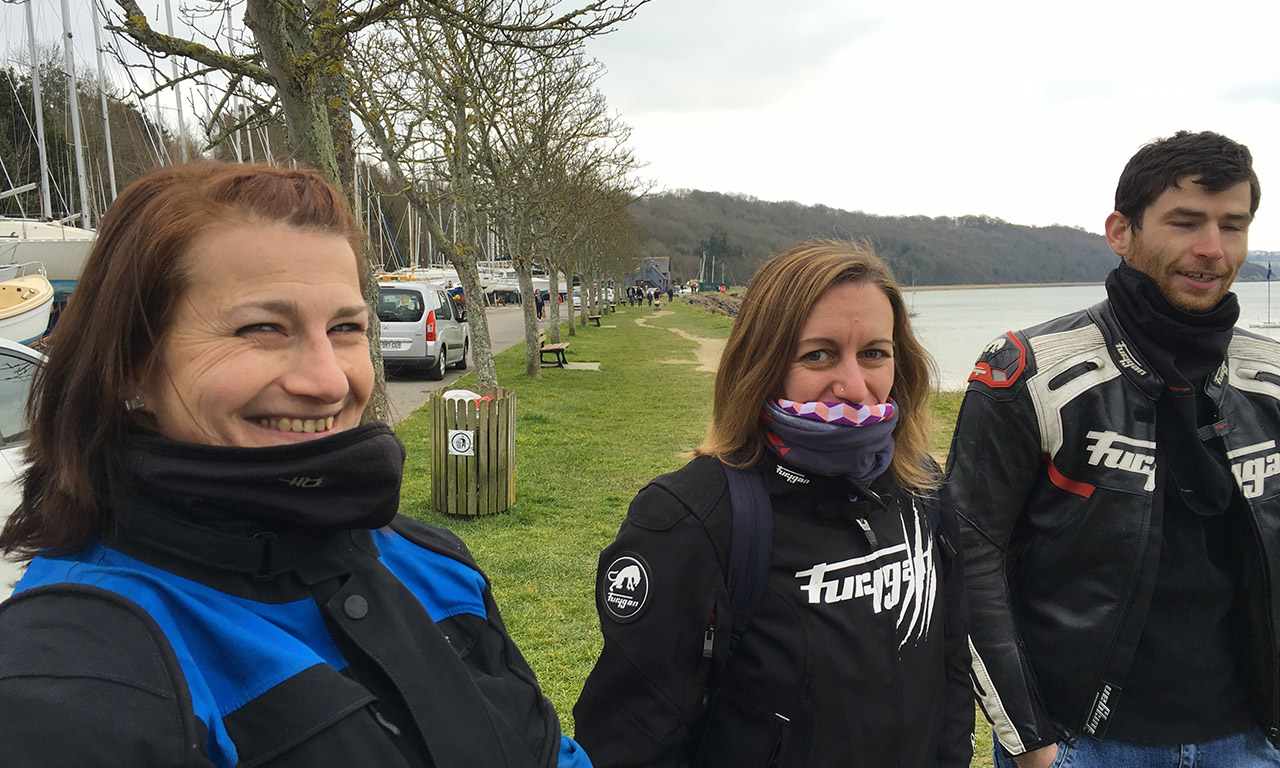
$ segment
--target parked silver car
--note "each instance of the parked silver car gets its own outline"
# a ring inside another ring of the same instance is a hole
[[[379,281],[379,297],[376,310],[381,326],[381,347],[384,363],[389,368],[425,368],[430,379],[443,379],[446,367],[466,369],[469,350],[469,335],[465,311],[458,308],[443,284],[421,281]]]

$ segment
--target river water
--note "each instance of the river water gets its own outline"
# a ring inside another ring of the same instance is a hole
[[[1098,284],[1085,286],[1051,286],[912,291],[906,294],[907,302],[917,314],[912,319],[913,328],[939,365],[941,390],[962,389],[979,353],[987,343],[1007,331],[1025,328],[1091,305],[1105,298],[1105,288]],[[1249,328],[1249,324],[1264,321],[1268,314],[1268,284],[1263,282],[1237,283],[1233,288],[1241,303],[1240,325],[1252,331],[1280,339],[1280,329]],[[1273,295],[1272,318],[1280,322],[1280,281],[1270,287]]]

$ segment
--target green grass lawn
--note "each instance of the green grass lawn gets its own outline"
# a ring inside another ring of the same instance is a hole
[[[450,529],[462,537],[488,575],[507,626],[560,714],[566,733],[573,733],[571,709],[600,650],[601,640],[593,596],[597,553],[612,540],[633,496],[649,479],[682,466],[704,435],[710,412],[713,374],[695,371],[695,344],[665,329],[677,327],[697,337],[726,338],[732,321],[676,302],[671,315],[651,320],[649,328],[636,325],[635,318],[655,314],[647,307],[621,307],[607,319],[615,328],[578,327],[567,354],[572,362],[599,361],[600,371],[544,369],[541,381],[523,376],[523,351],[519,346],[497,356],[499,383],[517,392],[516,502],[507,514],[469,520],[447,518],[430,507],[428,408],[419,410],[396,428],[409,451],[400,509],[409,516]],[[957,393],[948,393],[937,399],[938,427],[933,450],[944,457],[960,399]],[[990,733],[980,733],[976,765],[990,765]],[[459,387],[475,386],[474,373],[457,382]]]

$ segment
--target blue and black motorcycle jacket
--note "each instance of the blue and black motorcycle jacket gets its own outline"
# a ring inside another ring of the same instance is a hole
[[[561,736],[557,715],[504,627],[486,579],[456,535],[394,514],[396,485],[386,515],[369,527],[329,505],[324,525],[270,525],[254,515],[232,520],[172,493],[170,505],[140,504],[120,516],[120,531],[106,543],[95,541],[76,553],[35,557],[12,598],[0,605],[0,752],[5,766],[97,766],[335,768],[376,765],[380,768],[505,766],[590,768],[577,743]],[[217,450],[177,445],[175,452]],[[264,494],[250,485],[250,499]]]

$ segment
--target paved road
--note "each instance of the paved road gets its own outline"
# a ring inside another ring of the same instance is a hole
[[[440,381],[428,380],[424,372],[402,372],[388,377],[387,386],[393,424],[399,422],[410,415],[427,401],[430,391],[450,385],[471,370],[472,360],[468,358],[468,371],[447,370],[445,378]],[[519,305],[491,308],[486,311],[494,355],[523,341],[523,316]]]

